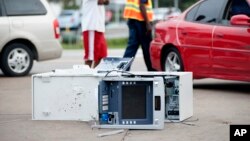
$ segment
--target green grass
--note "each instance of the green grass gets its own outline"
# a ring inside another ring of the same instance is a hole
[[[115,39],[108,39],[106,40],[108,45],[108,48],[111,49],[121,49],[126,48],[128,39],[126,38],[119,38]],[[82,49],[83,47],[82,41],[80,40],[78,41],[71,41],[63,42],[62,45],[63,49]]]
[[[108,39],[107,42],[109,48],[126,48],[128,40],[128,38],[119,38],[117,39]]]

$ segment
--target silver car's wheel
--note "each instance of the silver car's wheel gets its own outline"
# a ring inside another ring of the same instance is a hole
[[[163,66],[165,71],[170,72],[184,71],[183,70],[183,66],[182,61],[180,57],[179,52],[174,48],[170,48],[167,52],[165,57],[164,66]]]
[[[1,60],[1,68],[5,75],[10,76],[22,76],[28,74],[31,69],[33,65],[33,56],[31,50],[24,44],[18,43],[14,43],[7,46],[6,47],[2,53]]]
[[[7,59],[9,68],[14,72],[17,73],[22,73],[26,71],[30,64],[30,59],[31,61],[29,54],[24,49],[20,48],[15,48],[17,49],[13,49],[9,54]]]

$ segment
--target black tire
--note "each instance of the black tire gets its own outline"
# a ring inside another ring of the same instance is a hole
[[[172,47],[170,48],[168,48],[165,53],[164,58],[163,56],[162,67],[163,71],[174,72],[184,71],[183,61],[182,60],[179,52],[176,48]]]
[[[27,75],[30,71],[33,65],[33,55],[31,51],[28,47],[27,45],[20,43],[13,43],[6,46],[6,47],[2,52],[0,63],[1,63],[1,68],[4,74],[8,76],[22,76]]]

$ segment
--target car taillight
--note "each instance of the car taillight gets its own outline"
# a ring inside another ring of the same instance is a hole
[[[60,35],[59,23],[57,19],[55,19],[53,23],[54,27],[54,32],[56,40],[57,39],[61,36]]]

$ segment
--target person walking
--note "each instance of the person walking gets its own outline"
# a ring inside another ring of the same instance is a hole
[[[105,28],[105,9],[104,5],[105,5],[109,4],[109,0],[82,0],[82,19],[81,24],[82,28],[83,42],[85,54],[84,56],[85,64],[89,66],[90,68],[94,68],[100,63],[101,59],[107,56],[107,44],[104,36]]]
[[[126,3],[123,15],[124,18],[127,19],[127,23],[129,30],[129,34],[128,43],[123,57],[135,57],[135,56],[140,45],[141,45],[143,53],[145,63],[148,71],[154,71],[154,70],[151,65],[151,63],[149,51],[150,43],[152,39],[152,32],[151,34],[152,28],[153,13],[152,6],[152,1],[150,0],[126,0]]]

